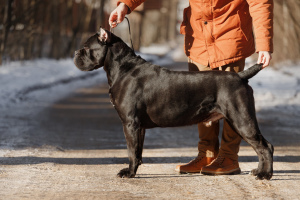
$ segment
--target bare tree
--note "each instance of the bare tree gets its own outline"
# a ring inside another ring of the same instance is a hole
[[[275,4],[274,9],[274,50],[273,61],[274,63],[284,61],[286,60],[295,61],[300,59],[300,22],[299,24],[300,18],[300,1],[275,0],[274,3]]]
[[[71,56],[76,48],[91,34],[98,30],[99,25],[109,29],[108,22],[109,11],[116,7],[117,0],[10,0],[0,0],[0,66],[4,59],[11,60],[16,60],[33,59],[39,57],[62,58]],[[178,24],[177,17],[177,4],[180,0],[148,0],[136,11],[129,15],[134,45],[136,50],[142,46],[146,46],[154,43],[165,42],[175,39],[177,33],[175,28]],[[300,60],[300,0],[274,0],[274,44],[275,48],[273,57],[273,61],[276,62],[287,60]],[[125,22],[114,31],[118,35],[128,42],[128,28]]]
[[[8,36],[10,27],[11,27],[12,13],[12,6],[13,0],[6,0],[6,2],[4,10],[3,25],[1,37],[0,42],[1,40],[0,49],[0,65],[2,64],[2,60],[4,55],[5,50]]]

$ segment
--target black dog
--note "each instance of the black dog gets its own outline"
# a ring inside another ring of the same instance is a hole
[[[110,87],[109,91],[112,102],[119,115],[122,122],[128,150],[130,164],[128,168],[122,169],[118,174],[119,177],[134,177],[139,166],[142,162],[142,152],[145,133],[145,129],[156,127],[171,127],[191,125],[201,122],[212,122],[224,117],[230,124],[240,135],[245,140],[253,147],[259,158],[259,164],[257,169],[252,170],[252,174],[259,179],[271,179],[273,172],[273,146],[261,135],[256,118],[254,101],[252,88],[248,84],[248,79],[252,77],[262,69],[262,65],[255,65],[245,71],[238,73],[217,71],[195,72],[183,72],[173,71],[154,65],[135,55],[134,51],[130,48],[119,38],[113,34],[101,28],[100,32],[90,37],[84,45],[84,48],[75,52],[74,63],[81,71],[90,71],[103,66],[107,74],[108,82]]]

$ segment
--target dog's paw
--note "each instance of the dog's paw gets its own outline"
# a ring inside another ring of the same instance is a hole
[[[272,178],[273,174],[273,172],[268,172],[270,173],[265,173],[264,179],[269,180]]]
[[[121,170],[120,171],[117,175],[119,178],[134,178],[135,176],[135,174],[131,173],[129,169],[130,168],[125,168]]]
[[[270,180],[272,177],[273,173],[271,172],[259,172],[259,170],[257,169],[253,169],[250,173],[251,175],[256,176],[256,179],[259,180],[265,180],[263,179],[267,180]]]
[[[270,180],[272,177],[273,173],[269,172],[271,173],[264,172],[263,173],[259,173],[256,177],[257,180],[265,180],[263,179],[267,180]]]

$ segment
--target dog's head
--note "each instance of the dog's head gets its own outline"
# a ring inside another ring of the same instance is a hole
[[[83,71],[91,71],[99,68],[103,66],[108,49],[107,45],[110,41],[110,34],[105,30],[101,28],[100,27],[100,31],[94,35],[89,38],[84,44],[83,48],[76,51],[75,52],[74,59],[74,63],[78,69],[82,70]]]

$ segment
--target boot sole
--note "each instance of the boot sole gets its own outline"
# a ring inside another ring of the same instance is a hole
[[[240,174],[241,172],[240,168],[236,169],[234,169],[229,171],[223,172],[219,172],[205,171],[201,171],[201,174],[208,175],[233,175]]]
[[[176,170],[175,168],[175,171],[181,174],[195,173],[200,173],[201,171],[202,170],[196,171],[184,171]]]
[[[192,172],[187,172],[181,171],[178,173],[183,174],[191,174],[194,173],[192,174],[197,173],[202,173],[200,171]]]

